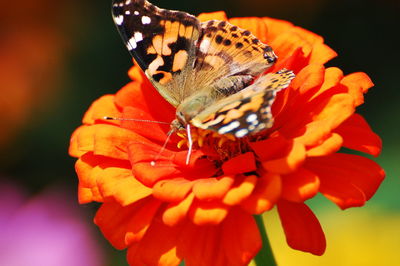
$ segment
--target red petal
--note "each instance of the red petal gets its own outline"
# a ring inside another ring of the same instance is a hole
[[[279,136],[269,138],[265,140],[255,142],[251,142],[250,145],[253,150],[259,158],[259,160],[263,161],[267,161],[267,160],[279,158],[283,156],[289,152],[292,146],[292,142],[291,142],[287,140],[283,137],[278,135]]]
[[[362,116],[357,114],[353,114],[353,115],[340,125],[335,131],[342,136],[344,141],[342,146],[352,149],[367,153],[377,157],[380,153],[382,148],[382,142],[379,136],[372,131],[368,124]]]
[[[234,208],[230,213],[223,223],[222,228],[222,239],[221,243],[227,258],[228,262],[226,265],[247,265],[258,252],[261,249],[262,243],[258,227],[252,215],[240,210],[239,208]]]
[[[291,174],[282,176],[282,197],[287,200],[301,203],[308,199],[312,198],[318,193],[319,189],[320,183],[319,179],[317,175],[303,168],[300,168],[295,172]]]
[[[311,158],[308,159],[305,167],[316,173],[319,176],[321,183],[320,191],[326,196],[343,209],[356,206],[361,206],[374,195],[380,184],[383,181],[385,174],[382,168],[377,164],[371,160],[360,156],[338,153],[327,156]]]
[[[241,154],[237,156],[230,159],[223,164],[222,167],[223,172],[227,175],[231,175],[244,173],[251,172],[257,170],[257,167],[255,163],[255,158],[253,153],[251,152],[246,152],[248,153]]]
[[[287,242],[290,247],[294,249],[309,252],[315,255],[321,255],[325,252],[326,244],[324,233],[318,220],[314,214],[307,205],[300,203],[294,203],[282,200],[278,204],[278,211],[283,228],[285,232]]]

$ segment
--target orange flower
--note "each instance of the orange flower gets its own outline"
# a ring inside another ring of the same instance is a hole
[[[127,121],[104,121],[103,116],[109,116],[171,122],[175,116],[175,109],[161,97],[136,66],[128,72],[132,80],[115,95],[106,95],[94,102],[84,117],[82,126],[75,131],[71,139],[70,154],[79,158],[75,166],[79,177],[79,203],[103,202],[94,221],[114,247],[128,250],[128,260],[131,265],[178,265],[183,258],[187,265],[241,265],[249,263],[261,247],[261,239],[253,215],[260,214],[277,206],[288,243],[292,248],[320,255],[325,251],[325,237],[317,218],[304,202],[319,192],[343,209],[364,205],[373,195],[384,178],[384,172],[375,162],[361,156],[337,153],[343,147],[378,156],[381,149],[381,141],[360,115],[354,114],[355,108],[363,102],[363,95],[373,84],[365,73],[355,73],[344,76],[339,68],[326,68],[322,65],[335,56],[335,52],[323,43],[322,37],[284,21],[267,18],[234,18],[229,20],[233,24],[250,30],[264,42],[272,46],[279,59],[272,72],[285,68],[293,70],[297,76],[288,88],[280,92],[273,106],[274,126],[256,139],[227,140],[221,144],[221,138],[208,135],[198,138],[199,142],[191,157],[189,166],[185,164],[187,149],[176,147],[183,139],[174,135],[154,167],[151,163],[161,149],[169,129],[168,125]],[[200,15],[200,20],[217,19],[228,20],[224,12]]]

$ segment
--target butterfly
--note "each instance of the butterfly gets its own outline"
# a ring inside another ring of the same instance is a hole
[[[271,106],[274,101],[277,92],[287,87],[295,76],[292,71],[283,69],[275,73],[262,74],[276,62],[277,58],[271,47],[258,40],[250,31],[240,28],[225,21],[212,20],[205,22],[201,22],[194,16],[184,12],[162,9],[144,0],[114,0],[112,6],[112,15],[117,28],[129,51],[132,56],[161,95],[176,108],[176,118],[171,124],[173,130],[190,129],[190,125],[198,128],[215,131],[221,134],[230,134],[240,138],[270,128],[273,124]]]

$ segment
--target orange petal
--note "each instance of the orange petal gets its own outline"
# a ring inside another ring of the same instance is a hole
[[[146,233],[139,243],[128,248],[127,258],[129,265],[179,265],[181,259],[177,255],[176,245],[182,229],[180,226],[170,227],[162,223],[161,219],[158,217],[153,219],[151,224]]]
[[[367,92],[370,87],[374,86],[374,85],[368,75],[362,72],[356,72],[358,73],[353,73],[348,75],[344,77],[340,84],[342,84],[346,86],[350,95],[352,95],[355,101],[356,106],[357,106],[361,105],[364,101],[364,99],[363,94]]]
[[[326,240],[321,226],[317,218],[307,205],[300,203],[294,203],[282,200],[278,204],[278,211],[283,228],[285,232],[286,239],[289,246],[294,249],[309,252],[315,255],[321,255],[325,252],[326,246]]]
[[[183,178],[172,178],[174,179],[162,180],[156,183],[153,188],[153,193],[154,197],[166,202],[177,202],[182,200],[187,197],[187,196],[192,189],[194,182],[188,180]]]
[[[287,21],[267,17],[263,17],[263,21],[266,23],[268,30],[268,34],[266,42],[270,42],[276,38],[282,33],[287,31],[294,27],[293,24]]]
[[[311,52],[312,50],[312,45],[308,41],[298,34],[292,31],[286,31],[276,36],[276,38],[272,40],[269,44],[277,55],[280,61],[292,55],[300,46],[306,58]]]
[[[216,225],[221,223],[225,218],[229,211],[229,207],[217,201],[209,202],[205,202],[197,200],[194,200],[191,207],[189,211],[189,216],[193,223],[199,226],[210,225]]]
[[[148,78],[145,78],[145,76],[143,72],[138,65],[135,65],[131,67],[128,72],[128,76],[134,81],[137,81],[139,83],[143,83]]]
[[[278,200],[281,194],[282,185],[280,176],[276,174],[271,173],[267,173],[259,177],[257,181],[257,185],[255,189],[251,195],[241,203],[241,206],[248,212],[252,214],[260,214],[268,210],[272,209],[272,208]]]
[[[308,157],[322,156],[331,154],[337,152],[341,147],[343,143],[343,139],[339,134],[333,133],[328,137],[328,138],[318,145],[307,150],[307,153],[306,151]]]
[[[186,217],[190,207],[194,199],[194,195],[195,194],[191,193],[186,198],[181,201],[177,203],[170,203],[166,208],[162,216],[163,221],[166,225],[171,226],[175,226],[178,224]]]
[[[211,20],[221,20],[226,21],[228,20],[225,12],[223,11],[216,11],[218,12],[202,13],[196,17],[202,22],[203,22]]]
[[[315,88],[323,83],[324,79],[325,69],[323,65],[317,64],[310,64],[305,67],[298,73],[296,77],[291,83],[291,87],[298,90],[300,94],[304,94],[310,90]]]
[[[129,246],[142,240],[142,239],[146,233],[152,222],[157,213],[161,206],[162,202],[155,199],[151,197],[149,197],[138,204],[139,206],[132,214],[127,225],[127,231],[125,235],[125,242],[127,246]]]
[[[382,141],[379,136],[372,131],[368,124],[362,116],[357,114],[353,114],[353,115],[340,125],[335,131],[336,132],[341,135],[344,141],[342,146],[352,149],[370,154],[377,157],[380,153],[382,148]]]
[[[262,166],[268,171],[274,173],[283,174],[287,174],[292,172],[296,170],[304,161],[306,157],[306,151],[304,145],[299,142],[293,142],[291,149],[288,154],[284,157],[273,160],[265,161],[262,162]]]
[[[152,194],[152,189],[145,186],[136,179],[132,174],[132,170],[118,167],[110,167],[101,170],[93,174],[96,176],[97,184],[101,193],[104,198],[113,197],[117,202],[123,206],[126,206],[148,196]]]
[[[258,177],[254,175],[249,175],[251,176],[246,176],[240,183],[239,185],[232,188],[227,192],[222,201],[225,204],[229,206],[237,205],[250,196],[256,186]]]
[[[290,150],[292,146],[292,143],[283,137],[279,135],[278,136],[269,138],[265,140],[254,142],[250,142],[250,145],[253,150],[259,158],[259,160],[264,161],[279,158],[287,154]]]
[[[223,164],[222,167],[223,172],[227,175],[239,174],[244,173],[255,171],[257,168],[255,162],[255,158],[253,153],[251,152],[246,152],[248,153],[241,154],[237,156],[230,159]]]
[[[320,157],[314,157],[308,159],[305,167],[318,175],[321,182],[320,191],[327,197],[343,209],[356,206],[361,206],[365,204],[365,201],[370,199],[376,191],[384,178],[385,174],[382,168],[370,159],[355,155],[337,153],[328,156]]]
[[[160,203],[151,198],[149,198],[124,207],[123,208],[120,204],[111,202],[103,203],[97,212],[94,221],[96,225],[98,225],[105,238],[117,249],[123,249],[127,247],[126,236],[127,232],[138,233],[143,236],[143,230],[146,230],[155,213],[156,210]],[[139,212],[139,216],[135,215]],[[135,219],[135,222],[131,221]]]
[[[96,178],[93,174],[93,170],[98,163],[98,157],[93,155],[92,152],[84,155],[77,161],[75,165],[75,169],[79,178],[78,193],[78,197],[79,203],[83,204],[84,203],[88,203],[92,201],[103,202],[103,198],[97,186]]]
[[[117,159],[126,160],[128,159],[128,144],[132,141],[137,140],[142,138],[136,134],[129,130],[114,126],[110,125],[98,125],[98,127],[95,126],[91,126],[94,136],[94,146],[93,150],[95,155],[100,155],[109,157]]]
[[[347,94],[337,94],[323,101],[317,106],[316,105],[315,114],[312,120],[327,120],[329,123],[331,128],[334,129],[337,127],[345,120],[353,114],[355,109],[354,102],[351,96]]]
[[[185,222],[187,223],[179,227],[180,238],[177,242],[177,252],[179,256],[184,258],[186,265],[195,266],[201,266],[210,265],[221,266],[228,265],[223,250],[226,250],[221,245],[221,231],[223,224],[216,226],[197,226],[190,222]]]
[[[124,87],[120,90],[119,90],[115,96],[115,104],[121,108],[125,108],[129,106],[139,109],[146,113],[155,121],[160,121],[170,123],[175,117],[175,108],[164,99],[151,84],[146,77],[146,79],[144,83],[133,82],[129,83]]]
[[[248,265],[249,263],[261,248],[262,242],[258,227],[253,217],[239,208],[234,208],[230,213],[223,223],[222,230],[222,239],[221,244],[228,260],[227,265]]]
[[[296,172],[286,175],[282,176],[282,198],[293,202],[297,202],[301,203],[313,197],[317,194],[319,190],[320,182],[318,176],[314,173],[303,168],[299,168]]]
[[[85,114],[82,122],[89,125],[94,124],[96,120],[101,119],[102,119],[106,116],[115,117],[121,117],[121,113],[117,108],[114,102],[114,95],[105,95],[94,101]],[[104,121],[104,122],[112,124],[119,124],[119,122],[117,121]]]
[[[324,93],[325,93],[330,90],[335,91],[334,93],[337,93],[335,89],[337,89],[335,87],[339,84],[343,77],[343,71],[338,68],[334,67],[330,67],[330,68],[325,69],[325,73],[323,82],[320,84],[322,84],[317,91],[313,93],[312,97],[310,97],[309,101],[316,98]],[[346,92],[343,90],[339,91],[342,92]]]
[[[254,17],[246,17],[244,18],[233,18],[229,19],[229,22],[243,29],[249,30],[252,34],[256,36],[261,42],[267,43],[267,39],[268,29],[263,19],[262,18]]]
[[[78,138],[79,138],[80,131],[84,130],[83,128],[87,127],[85,126],[80,126],[73,132],[71,137],[70,139],[70,143],[68,152],[71,157],[75,157],[77,158],[81,156],[87,152],[88,151],[83,151],[79,150]]]
[[[217,200],[223,198],[233,184],[235,180],[235,176],[224,176],[219,178],[211,178],[196,180],[193,187],[193,192],[195,196],[198,200],[203,201]]]
[[[310,62],[311,64],[315,63],[320,64],[324,64],[337,56],[337,53],[331,48],[327,45],[323,43],[317,43],[313,45],[313,47],[310,58]]]

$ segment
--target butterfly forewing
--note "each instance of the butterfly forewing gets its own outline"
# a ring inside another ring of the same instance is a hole
[[[199,36],[200,28],[200,22],[193,16],[185,12],[173,11],[159,8],[144,0],[114,0],[112,7],[113,19],[130,53],[155,86],[162,96],[175,106],[177,106],[181,100],[182,88],[184,88],[188,77],[192,76],[190,72],[195,58],[196,48],[195,43]]]
[[[243,137],[249,134],[253,134],[271,127],[273,123],[273,119],[271,111],[271,106],[275,99],[277,92],[288,87],[291,81],[295,76],[292,71],[284,69],[276,73],[269,73],[259,78],[256,82],[237,93],[222,99],[216,102],[192,119],[191,123],[195,126],[201,128],[215,131],[221,134],[232,134],[238,137]]]

